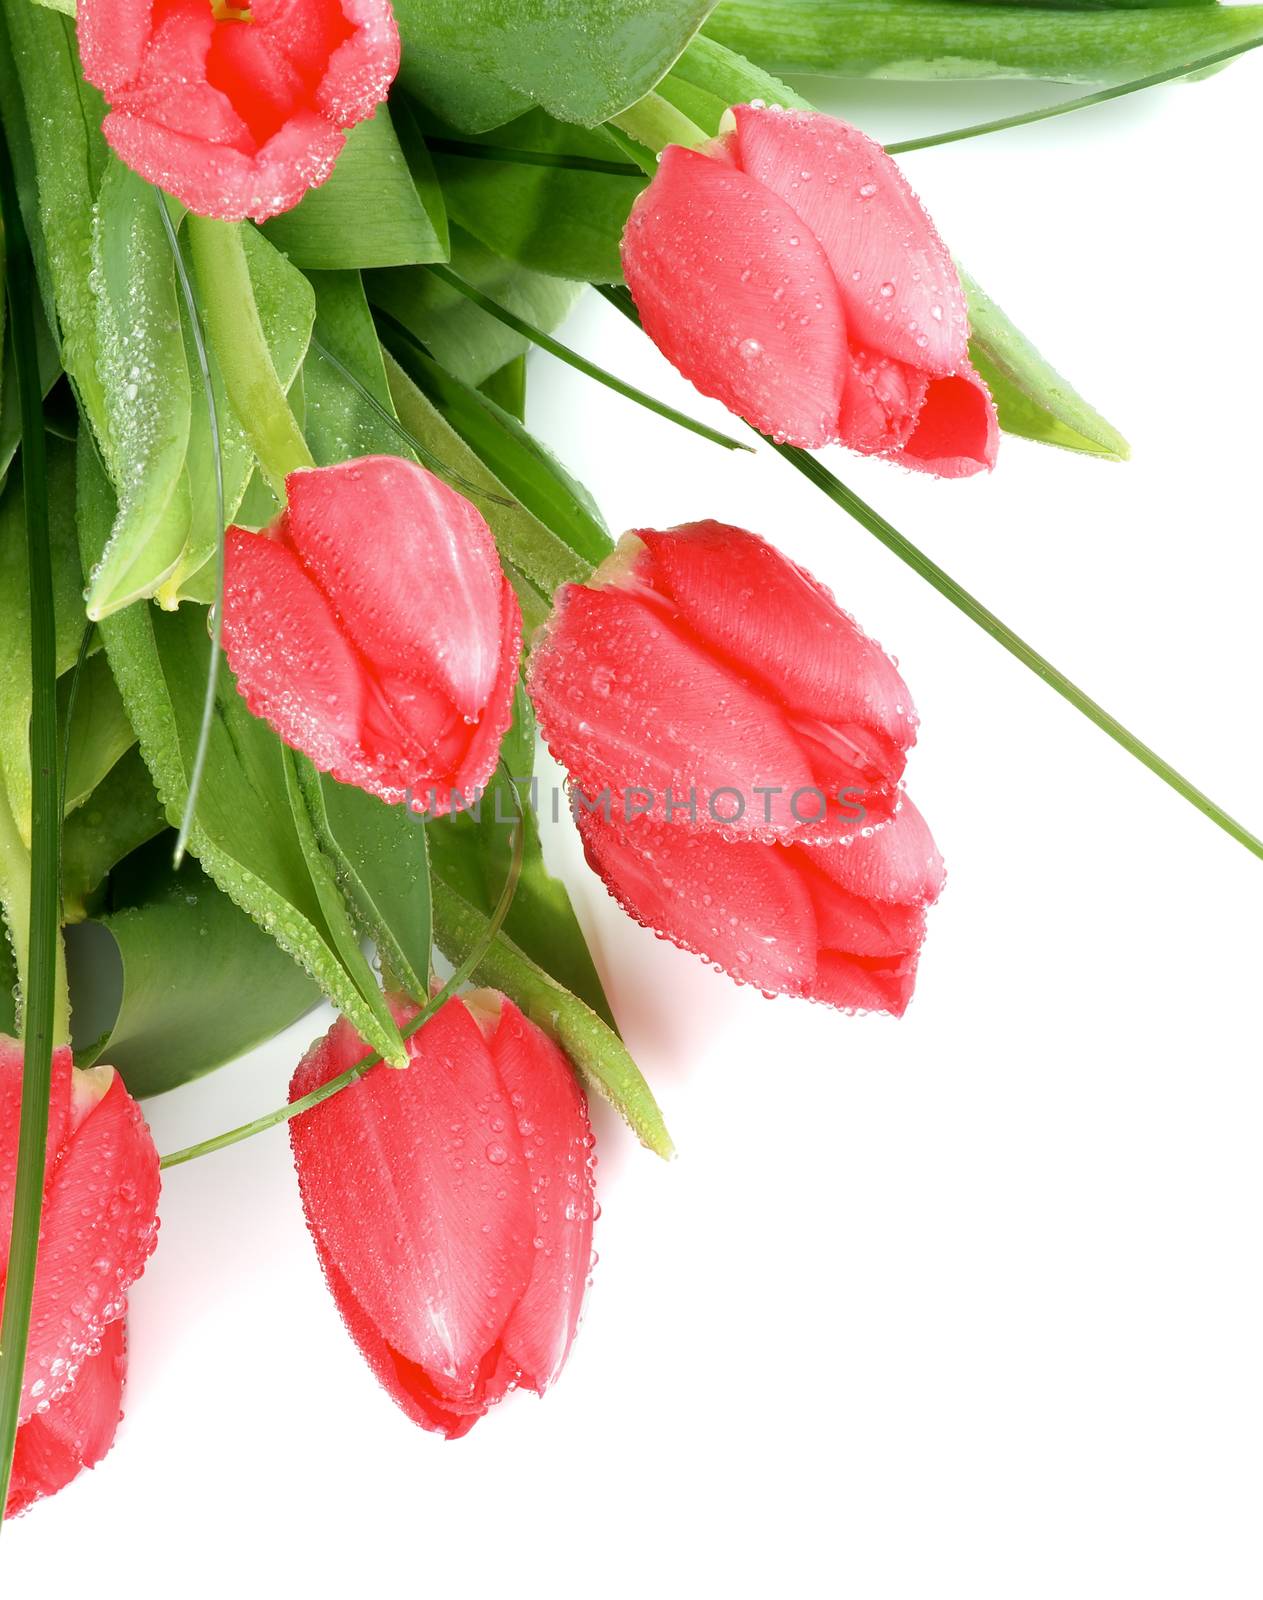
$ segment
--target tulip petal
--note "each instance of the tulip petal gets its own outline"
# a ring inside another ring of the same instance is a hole
[[[811,894],[816,916],[819,942],[823,949],[868,958],[890,958],[914,951],[920,948],[925,932],[925,910],[920,904],[902,904],[862,897],[841,888],[815,866],[816,846],[792,846],[799,869]]]
[[[591,1263],[591,1241],[595,1207],[591,1134],[584,1097],[561,1049],[507,1000],[502,1000],[499,1022],[489,1044],[517,1122],[534,1202],[533,1269],[526,1289],[503,1333],[504,1352],[521,1375],[522,1385],[542,1394],[562,1370],[578,1324]]]
[[[283,531],[307,572],[333,603],[364,656],[378,668],[411,676],[422,662],[461,714],[472,719],[482,711],[496,681],[502,657],[501,617],[503,580],[491,531],[473,504],[421,467],[397,457],[366,457],[329,467],[291,473],[286,484],[289,503]]]
[[[120,1416],[120,1404],[126,1369],[125,1320],[120,1317],[104,1330],[99,1348],[83,1360],[76,1380],[43,1411],[30,1416],[17,1431],[6,1516],[14,1517],[42,1498],[55,1494],[86,1468],[94,1467],[112,1447]]]
[[[839,443],[863,454],[884,454],[902,448],[914,428],[930,382],[926,375],[907,365],[859,348],[851,352],[851,374],[844,389],[838,427]]]
[[[865,837],[861,833],[848,843],[811,844],[813,864],[849,893],[862,897],[902,905],[930,905],[938,898],[945,880],[944,864],[925,821],[909,797],[904,793],[894,820]]]
[[[341,12],[354,26],[353,34],[332,53],[320,90],[319,104],[331,121],[339,127],[351,126],[371,116],[379,103],[384,101],[399,68],[401,51],[399,35],[389,0],[341,0]],[[301,10],[309,0],[288,0],[293,9]]]
[[[917,962],[916,952],[892,959],[867,959],[830,951],[822,951],[819,958],[817,976],[810,998],[848,1012],[875,1012],[900,1017],[905,1013],[914,991]]]
[[[816,924],[810,894],[795,870],[792,853],[780,846],[731,841],[639,817],[624,827],[581,812],[577,820],[587,859],[616,900],[633,917],[679,946],[723,968],[730,976],[768,992],[799,994],[810,992],[816,969]]]
[[[932,380],[910,437],[893,458],[911,468],[945,478],[967,477],[994,467],[999,443],[999,426],[994,404],[986,385],[968,363],[956,376]]]
[[[637,532],[653,557],[655,588],[669,596],[692,630],[721,653],[741,672],[758,677],[786,707],[828,723],[875,727],[901,753],[915,742],[916,717],[909,690],[890,658],[836,602],[827,589],[762,538],[738,528],[707,520],[663,532]],[[898,778],[902,760],[888,776]]]
[[[24,1420],[74,1382],[83,1363],[99,1343],[106,1328],[124,1313],[128,1288],[140,1275],[157,1241],[156,1213],[159,1187],[158,1156],[139,1108],[111,1067],[78,1076],[88,1081],[83,1119],[73,1131],[46,1185],[34,1297],[20,1417]]]
[[[7,1271],[15,1193],[24,1057],[22,1042],[0,1033],[0,1286]],[[72,1052],[64,1046],[53,1053],[46,1149],[46,1181],[69,1134],[72,1067]]]
[[[789,206],[822,247],[837,282],[852,344],[865,346],[934,375],[948,375],[960,369],[967,359],[968,321],[965,300],[951,255],[897,165],[876,142],[845,122],[821,113],[746,106],[735,107],[735,145],[741,168]]]
[[[490,1372],[485,1365],[530,1277],[534,1220],[528,1172],[505,1092],[478,1026],[460,1001],[450,1000],[409,1042],[410,1068],[400,1071],[378,1065],[356,1084],[290,1121],[290,1131],[304,1209],[333,1292],[351,1331],[380,1377],[386,1368],[385,1346],[396,1374],[391,1394],[432,1392],[437,1403],[464,1411],[481,1407]],[[343,1019],[301,1061],[291,1084],[291,1098],[299,1098],[367,1052]],[[398,1012],[402,1024],[416,1013],[410,1007]]]
[[[836,284],[824,252],[786,204],[756,180],[708,154],[670,145],[663,153],[656,178],[632,208],[621,249],[625,275],[646,331],[666,356],[703,394],[715,397],[754,426],[792,444],[814,449],[834,437],[845,372],[845,322]]]
[[[270,722],[286,742],[304,751],[321,770],[331,772],[340,782],[363,783],[367,764],[360,747],[365,695],[361,663],[340,632],[335,609],[287,546],[270,536],[230,527],[226,533],[223,638],[225,652],[250,711]]]

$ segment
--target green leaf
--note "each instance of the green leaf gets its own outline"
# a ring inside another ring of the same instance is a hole
[[[797,0],[791,8],[776,0],[723,0],[705,26],[708,37],[779,71],[834,75],[847,78],[950,79],[1029,77],[1074,82],[1108,82],[1168,68],[1263,34],[1263,6],[1198,4],[1130,9],[994,3],[944,3],[940,0]]]
[[[98,422],[104,456],[117,496],[117,515],[104,551],[89,576],[88,611],[96,619],[153,593],[178,563],[188,535],[192,507],[189,480],[183,469],[190,436],[191,390],[185,355],[173,259],[152,187],[117,159],[111,158],[99,195],[93,230],[93,283],[99,367],[104,387],[104,418]]]
[[[1008,432],[1044,443],[1120,461],[1130,457],[1128,442],[1061,377],[967,273],[960,268],[962,282],[967,294],[971,328],[970,358],[991,389],[1002,427]]]
[[[13,949],[6,929],[0,926],[0,1032],[14,1038],[17,1033],[17,972]]]
[[[166,829],[166,820],[139,748],[135,745],[114,765],[81,806],[67,817],[63,833],[63,916],[68,923],[80,922],[88,913],[90,901],[116,863]]]
[[[401,439],[372,403],[394,413],[380,348],[358,272],[311,274],[310,281],[315,292],[316,314],[315,335],[320,345],[347,368],[372,398],[367,398],[316,348],[306,358],[304,377],[307,403],[305,433],[317,465],[328,465],[363,454],[403,454]]]
[[[525,831],[523,862],[517,888],[503,930],[527,957],[614,1027],[614,1018],[565,887],[545,867],[536,819],[538,796],[534,777],[535,723],[529,700],[520,685],[516,693],[514,722],[501,751],[502,762],[517,787]],[[504,770],[498,770],[476,807],[427,823],[433,872],[455,893],[486,918],[491,916],[509,869],[517,810]]]
[[[180,296],[181,329],[188,371],[193,375],[191,424],[186,463],[193,511],[184,547],[172,572],[156,591],[159,603],[169,610],[187,598],[209,604],[213,590],[213,561],[222,531],[216,526],[216,491],[208,406],[187,311]],[[246,226],[242,237],[255,303],[277,377],[286,393],[291,390],[306,354],[314,320],[314,298],[308,280],[259,231]],[[230,522],[236,517],[252,483],[257,486],[260,508],[257,517],[246,517],[247,525],[260,526],[271,520],[277,508],[261,473],[256,471],[254,454],[245,429],[228,398],[217,363],[210,363],[220,437],[225,516]]]
[[[17,399],[17,374],[11,334],[7,332],[4,339],[3,374],[0,383],[0,473],[1,480],[12,463],[20,441],[20,409]],[[34,307],[42,392],[46,398],[62,372],[60,356],[40,307]]]
[[[445,231],[436,226],[430,207],[442,203],[422,146],[412,159],[418,160],[425,194],[422,198],[386,107],[382,105],[374,116],[352,128],[330,179],[308,193],[297,207],[265,223],[263,232],[300,269],[332,270],[400,266],[448,259]]]
[[[29,754],[29,730],[31,709],[30,600],[27,573],[27,547],[21,478],[17,473],[0,494],[0,782],[5,786],[20,839],[30,845],[31,781]],[[50,544],[53,570],[57,673],[65,673],[75,661],[84,625],[81,594],[82,579],[75,523],[74,449],[63,442],[47,440]]]
[[[513,941],[500,933],[473,975],[475,981],[501,990],[564,1049],[589,1087],[608,1098],[647,1148],[666,1158],[674,1152],[672,1142],[653,1094],[619,1036],[590,1008],[529,959]],[[457,961],[487,927],[487,915],[436,874],[433,884],[435,935],[439,946],[451,960]]]
[[[404,354],[410,376],[428,399],[508,491],[544,526],[563,540],[581,560],[595,567],[614,546],[592,496],[517,420],[485,394],[463,383],[422,353],[415,350]]]
[[[310,974],[374,1050],[401,1064],[397,1032],[384,1030],[341,958],[311,876],[289,802],[281,743],[264,722],[251,717],[221,661],[217,705],[190,848],[216,883]],[[208,661],[204,612],[190,606],[168,615],[147,606],[134,606],[103,620],[100,626],[110,664],[168,819],[178,823],[188,797],[188,765],[197,742]],[[97,559],[112,512],[110,493],[90,446],[81,440],[79,454],[79,526],[85,561]]]
[[[540,273],[592,282],[622,282],[619,242],[631,206],[646,179],[564,167],[493,161],[478,157],[474,154],[434,153],[451,219],[494,253]],[[588,132],[534,110],[487,135],[485,146],[608,160],[618,158],[619,152],[602,132]]]
[[[389,806],[374,796],[325,776],[317,777],[308,765],[300,774],[305,798],[321,847],[333,864],[336,878],[364,936],[373,940],[391,987],[402,989],[421,1005],[429,996],[431,929],[428,855],[424,820],[405,806]]]
[[[715,0],[567,0],[542,6],[538,0],[470,0],[458,7],[436,0],[395,0],[395,13],[405,50],[399,81],[454,127],[477,132],[502,124],[536,103],[563,120],[593,125],[615,115],[653,88],[708,14]]]
[[[443,367],[469,385],[479,385],[507,362],[528,350],[530,341],[504,325],[429,272],[389,271],[366,276],[365,287],[370,303],[385,310],[421,341]],[[452,229],[452,269],[457,275],[526,321],[550,333],[564,320],[581,292],[580,284],[533,272],[492,254],[484,245],[458,229]]]
[[[132,1095],[143,1097],[164,1092],[213,1070],[288,1026],[318,1001],[318,989],[191,860],[177,872],[171,868],[169,839],[164,836],[124,865],[112,880],[113,906],[97,920],[116,945],[122,969],[122,999],[114,1022],[87,1053],[87,1060],[106,1059],[120,1071]],[[72,942],[70,964],[76,1004],[85,1011],[101,1009],[103,984],[116,977],[97,949]]]
[[[63,780],[67,814],[83,804],[127,751],[137,742],[104,652],[89,657],[80,673],[66,751],[67,757]],[[71,674],[67,674],[59,681],[59,716],[64,740]]]
[[[479,386],[478,392],[520,423],[525,421],[527,369],[525,355],[520,355],[501,367]]]

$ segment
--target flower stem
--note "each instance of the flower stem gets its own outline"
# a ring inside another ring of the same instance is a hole
[[[659,94],[651,92],[622,112],[607,120],[615,127],[656,154],[670,144],[696,148],[708,142],[710,136],[682,112]]]
[[[59,807],[56,651],[42,395],[34,319],[35,285],[7,139],[0,133],[0,199],[7,250],[8,294],[21,410],[21,462],[30,592],[32,810],[29,913],[23,1013],[23,1081],[12,1223],[0,1333],[0,1521],[7,1502],[29,1336],[43,1198],[52,1062],[58,1018],[59,968],[59,897],[61,822]]]
[[[910,568],[1143,765],[1253,854],[1263,859],[1263,842],[1189,781],[1026,642],[830,472],[808,451],[775,443],[772,447]]]
[[[285,498],[285,479],[291,471],[313,467],[314,461],[276,373],[256,305],[243,242],[242,225],[188,214],[186,224],[198,283],[203,321],[231,404],[248,437],[274,495],[283,503]]]
[[[516,786],[510,778],[506,786],[513,796],[517,811],[512,854],[501,895],[487,926],[447,981],[400,1034],[405,1040],[415,1034],[467,980],[482,962],[500,930],[511,906],[521,876],[525,843],[525,820]],[[257,1119],[163,1157],[160,1164],[164,1170],[227,1147],[283,1123],[327,1099],[356,1082],[381,1062],[381,1055],[369,1054],[351,1067],[304,1096]]]

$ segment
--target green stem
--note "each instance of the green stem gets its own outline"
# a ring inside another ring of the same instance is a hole
[[[996,132],[1004,131],[1088,108],[1206,70],[1263,45],[1262,36],[1134,80],[1049,106],[945,132],[890,144],[885,147],[887,153],[893,156],[923,149],[942,146]]]
[[[916,573],[1124,749],[1255,856],[1263,858],[1263,841],[1244,827],[1129,730],[1020,637],[925,554],[841,482],[807,451],[773,442],[773,448]]]
[[[609,119],[609,123],[655,153],[670,143],[696,148],[708,142],[710,136],[682,112],[656,92],[651,92],[618,115]]]
[[[43,1200],[52,1062],[58,1016],[60,843],[56,649],[42,398],[34,315],[36,289],[7,140],[0,135],[0,198],[8,256],[8,295],[19,388],[22,425],[21,464],[28,554],[32,689],[30,744],[32,783],[31,875],[27,974],[23,1013],[23,1078],[13,1216],[0,1331],[0,1520],[7,1502],[29,1336]]]
[[[748,451],[749,446],[684,414],[627,383],[586,359],[542,330],[527,322],[443,265],[431,263],[426,270],[503,324],[580,372],[665,419],[727,449]]]
[[[415,1034],[466,981],[481,963],[499,932],[511,906],[522,871],[525,841],[525,821],[516,787],[510,778],[506,786],[514,798],[517,814],[512,855],[499,901],[483,934],[473,945],[447,981],[400,1034],[405,1040]],[[164,1170],[225,1148],[283,1123],[329,1098],[356,1082],[381,1062],[381,1055],[369,1054],[345,1071],[306,1095],[257,1119],[163,1157],[160,1164]]]
[[[293,471],[314,466],[314,461],[276,373],[256,305],[242,237],[243,224],[223,222],[189,213],[186,223],[200,294],[203,318],[229,400],[248,437],[274,495],[284,504],[286,476]]]

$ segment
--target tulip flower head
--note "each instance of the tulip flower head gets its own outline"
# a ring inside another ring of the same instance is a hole
[[[84,1468],[95,1465],[111,1446],[118,1421],[125,1364],[124,1319],[128,1289],[141,1274],[157,1240],[158,1156],[138,1106],[112,1068],[74,1069],[69,1048],[54,1055],[40,1244],[13,1470],[6,1515],[13,1515],[64,1486]],[[7,1268],[16,1174],[23,1059],[20,1043],[0,1035],[0,1292]]]
[[[848,1009],[902,1014],[911,998],[927,908],[943,887],[943,865],[928,829],[900,782],[917,723],[910,696],[895,665],[812,577],[751,532],[712,522],[627,535],[588,585],[560,590],[552,620],[537,638],[528,679],[545,739],[574,782],[576,816],[587,858],[625,910],[661,935],[769,994],[788,994]]]
[[[295,206],[306,192],[326,181],[344,144],[345,130],[374,114],[399,68],[400,44],[389,0],[254,0],[237,7],[226,0],[78,0],[77,28],[84,75],[102,91],[111,108],[102,132],[117,155],[142,176],[175,196],[197,214],[228,220],[265,219]]]
[[[391,1398],[420,1426],[458,1439],[514,1386],[542,1394],[562,1369],[576,1329],[590,1266],[594,1202],[592,1142],[584,1098],[560,1049],[502,995],[485,991],[450,1000],[408,1040],[410,1066],[398,1071],[379,1064],[358,1082],[290,1120],[290,1133],[305,1214],[331,1292],[352,1337]],[[293,1075],[291,1101],[308,1093],[371,1053],[343,1018],[312,1047]],[[396,1006],[401,1026],[416,1016],[416,1007]]]
[[[968,361],[968,317],[959,277],[948,251],[894,161],[871,139],[836,117],[751,104],[733,109],[731,130],[702,150],[668,146],[656,175],[632,209],[621,249],[625,276],[646,330],[671,362],[699,389],[775,439],[810,449],[836,442],[941,477],[964,477],[994,465],[999,428],[989,392]]]
[[[289,474],[286,510],[261,534],[233,526],[226,534],[224,648],[248,707],[320,768],[393,804],[409,799],[415,809],[441,814],[490,778],[511,713],[521,635],[521,615],[515,595],[501,569],[492,535],[474,506],[428,471],[398,457],[369,457]]]

